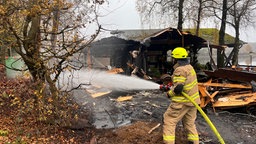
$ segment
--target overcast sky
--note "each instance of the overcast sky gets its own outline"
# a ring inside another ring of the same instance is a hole
[[[132,29],[147,29],[150,27],[143,25],[141,25],[140,17],[135,8],[135,6],[136,0],[109,0],[109,4],[105,4],[105,6],[101,9],[101,13],[106,15],[100,18],[100,22],[104,28],[106,28],[112,30]],[[256,30],[255,28],[251,28],[246,30],[240,31],[240,39],[247,42],[256,42]],[[232,28],[227,28],[227,33],[234,36],[234,32]],[[109,32],[104,33],[109,35]],[[206,25],[205,28],[207,28]],[[213,27],[208,27],[211,28]]]

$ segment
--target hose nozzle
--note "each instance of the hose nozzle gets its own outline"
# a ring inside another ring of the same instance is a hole
[[[170,86],[169,85],[165,85],[163,84],[159,86],[159,88],[161,91],[168,92],[166,91],[170,90]]]

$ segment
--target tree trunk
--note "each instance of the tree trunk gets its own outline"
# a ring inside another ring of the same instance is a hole
[[[0,43],[2,43],[0,46],[0,64],[6,65],[5,64],[6,50],[5,42],[3,38],[3,41],[0,41]],[[3,68],[2,71],[5,76],[6,74],[6,68]],[[5,5],[6,5],[6,0],[3,0],[2,4]],[[1,37],[3,36],[4,38],[6,33],[5,31]],[[4,27],[6,27],[5,24]]]
[[[202,0],[198,0],[199,5],[197,18],[196,25],[196,36],[199,36],[199,32],[201,20],[202,6]]]
[[[6,50],[4,43],[0,48],[0,64],[5,64]]]
[[[219,33],[219,45],[224,45],[225,43],[225,32],[226,26],[227,10],[227,0],[223,0],[222,14],[221,25]],[[223,50],[219,50],[218,48],[217,53],[217,67],[220,68],[224,67],[224,52]]]
[[[232,65],[236,65],[234,66],[238,65],[238,57],[240,44],[240,40],[239,35],[240,35],[239,30],[239,21],[236,25],[235,30],[235,36],[236,34],[235,38],[234,53],[232,61]]]
[[[178,24],[177,28],[178,30],[182,30],[183,20],[183,6],[184,0],[179,0],[178,16]]]
[[[52,31],[51,39],[51,43],[52,51],[53,49],[55,53],[55,48],[56,44],[57,34],[59,27],[59,16],[60,18],[59,3],[60,3],[59,0],[55,3],[57,3],[57,5],[55,5],[53,9],[54,9],[53,12],[53,22],[52,20],[53,24]]]

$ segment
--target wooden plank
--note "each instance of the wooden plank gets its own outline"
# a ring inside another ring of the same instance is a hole
[[[122,97],[118,97],[117,100],[119,102],[131,100],[133,97],[131,96],[120,96]]]
[[[151,129],[148,133],[149,135],[151,133],[161,125],[159,122],[156,126]]]
[[[256,93],[243,93],[245,94],[231,95],[220,98],[216,101],[213,103],[213,107],[233,107],[244,106],[254,102],[256,102]]]
[[[93,93],[90,95],[94,98],[98,97],[103,96],[110,93],[112,91],[106,91],[108,92],[103,92]]]
[[[216,87],[231,88],[237,88],[250,89],[253,87],[250,85],[234,84],[226,83],[198,83],[198,86],[207,87],[211,87],[209,86]]]
[[[115,68],[113,69],[112,69],[108,71],[107,72],[107,73],[114,74],[123,73],[125,71],[121,68]]]
[[[205,106],[204,107],[210,102],[214,102],[214,99],[213,98],[217,95],[219,91],[215,91],[212,95],[208,96],[210,97],[206,99],[208,100],[205,101]]]

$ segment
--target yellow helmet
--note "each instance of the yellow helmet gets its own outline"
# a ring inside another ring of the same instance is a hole
[[[182,59],[187,58],[188,54],[185,48],[181,47],[177,47],[172,51],[171,56],[176,59]]]

